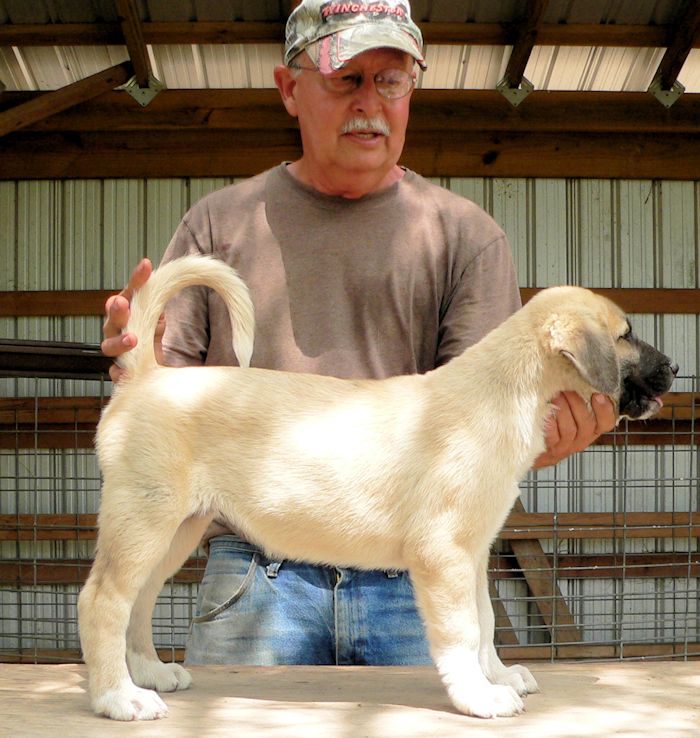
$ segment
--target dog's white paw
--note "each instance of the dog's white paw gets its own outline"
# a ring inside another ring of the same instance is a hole
[[[451,689],[450,694],[453,703],[457,709],[466,714],[484,718],[505,717],[518,715],[524,711],[524,704],[521,698],[510,685],[482,685],[477,688]]]
[[[534,693],[539,692],[539,687],[533,675],[526,667],[519,665],[513,665],[499,670],[493,677],[493,682],[502,685],[510,686],[521,696]]]
[[[126,721],[141,720],[152,720],[167,717],[168,709],[156,692],[140,688],[132,684],[117,690],[110,690],[93,700],[93,706],[95,713],[116,720]]]
[[[533,694],[539,692],[539,686],[535,678],[532,674],[529,669],[521,665],[515,665],[506,668],[508,679],[518,679],[518,683],[523,685],[525,691],[517,693],[522,694]],[[505,682],[510,684],[510,687],[514,685],[510,682]]]
[[[132,652],[128,656],[129,671],[134,682],[141,687],[152,689],[162,692],[169,692],[186,689],[191,685],[192,680],[188,671],[178,664],[174,663],[164,663],[158,660],[145,658]]]

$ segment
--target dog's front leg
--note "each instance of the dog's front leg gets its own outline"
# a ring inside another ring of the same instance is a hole
[[[424,561],[409,568],[416,593],[417,601],[424,618],[432,656],[454,706],[463,713],[486,718],[518,715],[524,708],[522,700],[512,686],[490,683],[480,664],[480,626],[478,612],[478,569],[480,562],[469,556],[462,549],[462,556],[440,557],[440,561],[428,562]]]
[[[495,626],[495,618],[489,593],[488,574],[488,567],[489,555],[487,551],[480,564],[478,571],[477,595],[478,601],[478,613],[480,629],[480,663],[486,676],[493,683],[511,686],[520,695],[538,692],[539,688],[535,679],[529,670],[522,665],[505,666],[499,657],[494,644]]]

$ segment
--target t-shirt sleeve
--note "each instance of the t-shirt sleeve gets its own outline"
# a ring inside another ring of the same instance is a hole
[[[441,365],[460,354],[470,346],[478,341],[521,307],[520,295],[510,248],[505,235],[501,234],[478,251],[454,276],[454,282],[441,309],[436,365]]]

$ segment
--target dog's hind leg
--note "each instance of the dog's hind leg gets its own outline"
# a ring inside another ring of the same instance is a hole
[[[156,692],[137,687],[130,677],[126,661],[126,634],[133,605],[156,565],[165,557],[182,517],[167,519],[158,505],[154,503],[147,511],[142,504],[127,520],[118,510],[126,495],[134,496],[130,490],[112,490],[103,496],[96,556],[89,578],[79,598],[78,608],[80,636],[85,661],[88,667],[90,692],[95,712],[117,720],[154,719],[167,715],[167,708]],[[159,521],[157,526],[146,524],[153,520]]]
[[[169,551],[154,570],[149,579],[140,592],[132,610],[126,638],[126,654],[128,666],[133,680],[138,686],[164,691],[172,691],[189,688],[192,680],[188,672],[178,664],[161,662],[153,645],[152,628],[152,614],[156,601],[165,581],[179,570],[189,554],[195,549],[211,519],[211,515],[207,517],[190,517],[181,524],[171,544]]]
[[[488,575],[488,565],[489,557],[487,552],[479,566],[477,587],[478,611],[480,630],[480,647],[479,660],[485,675],[493,684],[507,685],[511,687],[520,695],[538,692],[539,688],[535,679],[527,668],[520,665],[505,666],[498,655],[494,644],[495,626],[495,619],[492,605],[489,594]]]
[[[514,689],[507,685],[492,684],[483,672],[479,659],[480,635],[477,595],[478,566],[480,562],[472,559],[463,548],[461,556],[445,556],[433,561],[408,566],[419,606],[424,618],[432,655],[443,682],[455,707],[462,712],[479,717],[513,716],[523,711],[523,701]]]

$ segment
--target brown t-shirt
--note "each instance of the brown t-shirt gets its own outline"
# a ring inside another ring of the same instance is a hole
[[[376,378],[429,371],[463,352],[521,306],[511,253],[504,233],[489,215],[475,204],[407,170],[402,179],[384,190],[358,199],[326,196],[295,180],[284,163],[257,176],[207,195],[185,215],[164,256],[164,261],[189,253],[213,254],[235,267],[250,288],[255,312],[255,340],[251,366],[355,378]],[[167,365],[235,365],[229,318],[222,300],[208,289],[196,287],[181,292],[167,306],[164,346]],[[207,538],[226,529],[211,527]]]
[[[521,305],[512,259],[505,234],[487,213],[470,201],[431,183],[408,169],[402,179],[383,191],[356,200],[324,195],[296,181],[283,165],[204,197],[184,217],[164,255],[165,261],[190,253],[213,254],[237,269],[251,291],[255,312],[255,343],[251,366],[356,378],[381,378],[394,375],[426,372],[454,357],[500,323]],[[178,295],[167,305],[164,350],[168,365],[235,365],[228,314],[220,298],[205,288],[189,288]]]

